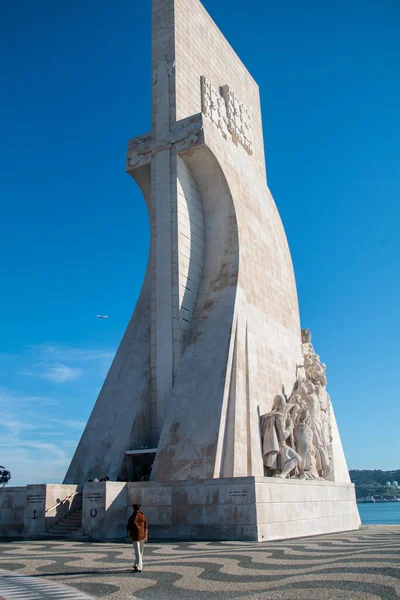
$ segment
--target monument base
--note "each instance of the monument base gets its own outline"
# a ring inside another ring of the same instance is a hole
[[[85,485],[83,503],[83,531],[93,539],[117,539],[125,536],[125,521],[131,513],[132,503],[139,503],[148,520],[151,540],[211,540],[264,541],[324,534],[359,529],[360,521],[353,484],[344,484],[326,481],[289,480],[276,478],[245,477],[175,482],[163,484],[153,482],[117,483],[93,483]]]
[[[339,483],[326,481],[294,480],[271,478],[255,478],[257,521],[257,541],[264,541],[300,537],[354,530],[360,528],[361,522],[356,501],[354,483]]]
[[[360,523],[353,484],[256,477],[244,477],[190,481],[178,481],[162,484],[154,482],[88,482],[82,487],[67,485],[38,485],[0,490],[0,536],[9,537],[38,538],[49,534],[53,525],[69,515],[82,510],[82,529],[78,532],[94,540],[127,540],[126,523],[132,511],[132,504],[139,503],[149,522],[150,540],[203,540],[264,541],[317,535],[359,529]]]

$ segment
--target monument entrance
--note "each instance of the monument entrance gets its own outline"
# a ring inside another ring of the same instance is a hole
[[[83,484],[90,479],[105,477],[121,482],[132,479],[132,457],[148,456],[146,479],[118,484],[119,494],[125,494],[127,504],[141,502],[157,537],[266,540],[358,528],[359,517],[331,402],[326,390],[326,368],[314,350],[308,329],[301,332],[296,286],[289,249],[277,208],[267,186],[259,92],[258,86],[198,0],[153,0],[152,62],[152,131],[129,141],[126,170],[141,188],[148,209],[151,232],[151,249],[143,286],[134,312],[67,473],[65,484]]]

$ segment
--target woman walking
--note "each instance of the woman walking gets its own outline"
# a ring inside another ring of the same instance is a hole
[[[145,515],[141,512],[139,504],[133,504],[133,513],[129,519],[127,524],[127,528],[133,547],[135,556],[135,560],[133,568],[133,572],[141,572],[143,567],[143,558],[144,544],[148,539],[148,527]]]

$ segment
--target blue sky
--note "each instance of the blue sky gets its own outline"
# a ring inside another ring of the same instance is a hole
[[[150,1],[131,0],[57,3],[50,0],[5,0],[1,3],[0,42],[2,92],[0,96],[0,280],[2,284],[0,298],[0,463],[11,469],[14,483],[61,481],[133,308],[141,285],[148,252],[149,230],[144,202],[133,181],[124,172],[127,139],[150,129]],[[303,327],[311,328],[315,347],[328,367],[329,386],[350,468],[400,468],[399,403],[396,397],[400,330],[398,313],[400,241],[398,236],[400,175],[400,6],[397,0],[273,1],[204,0],[204,4],[260,85],[269,184],[283,220],[294,261]],[[94,318],[99,311],[111,315],[107,322]]]

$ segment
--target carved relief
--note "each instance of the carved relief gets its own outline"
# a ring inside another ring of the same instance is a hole
[[[267,474],[271,476],[290,477],[305,479],[327,479],[332,470],[332,448],[331,403],[329,395],[326,391],[326,367],[320,360],[311,343],[311,334],[309,330],[302,330],[302,344],[303,364],[298,367],[297,378],[291,396],[287,399],[281,395],[281,416],[277,416],[277,396],[275,399],[272,412],[261,416],[261,429],[263,441],[263,459]],[[273,454],[277,449],[287,457],[286,463],[281,460],[272,460]],[[295,456],[299,457],[298,462],[293,461]],[[275,426],[270,425],[272,418]]]
[[[246,150],[250,154],[252,154],[251,131],[251,121],[250,116],[247,110],[235,94],[230,86],[226,85],[221,88],[221,91],[225,100],[228,122],[228,128],[234,140],[237,140]]]
[[[202,100],[202,113],[207,116],[221,132],[224,138],[227,139],[229,134],[227,123],[227,113],[224,99],[219,92],[212,87],[211,82],[206,77],[202,76],[201,78]]]
[[[202,76],[201,81],[202,112],[212,121],[221,132],[224,138],[227,139],[229,134],[235,142],[239,142],[251,156],[252,153],[251,132],[251,125],[249,113],[239,101],[232,90],[227,84],[218,90],[214,89],[211,83],[206,77]]]

